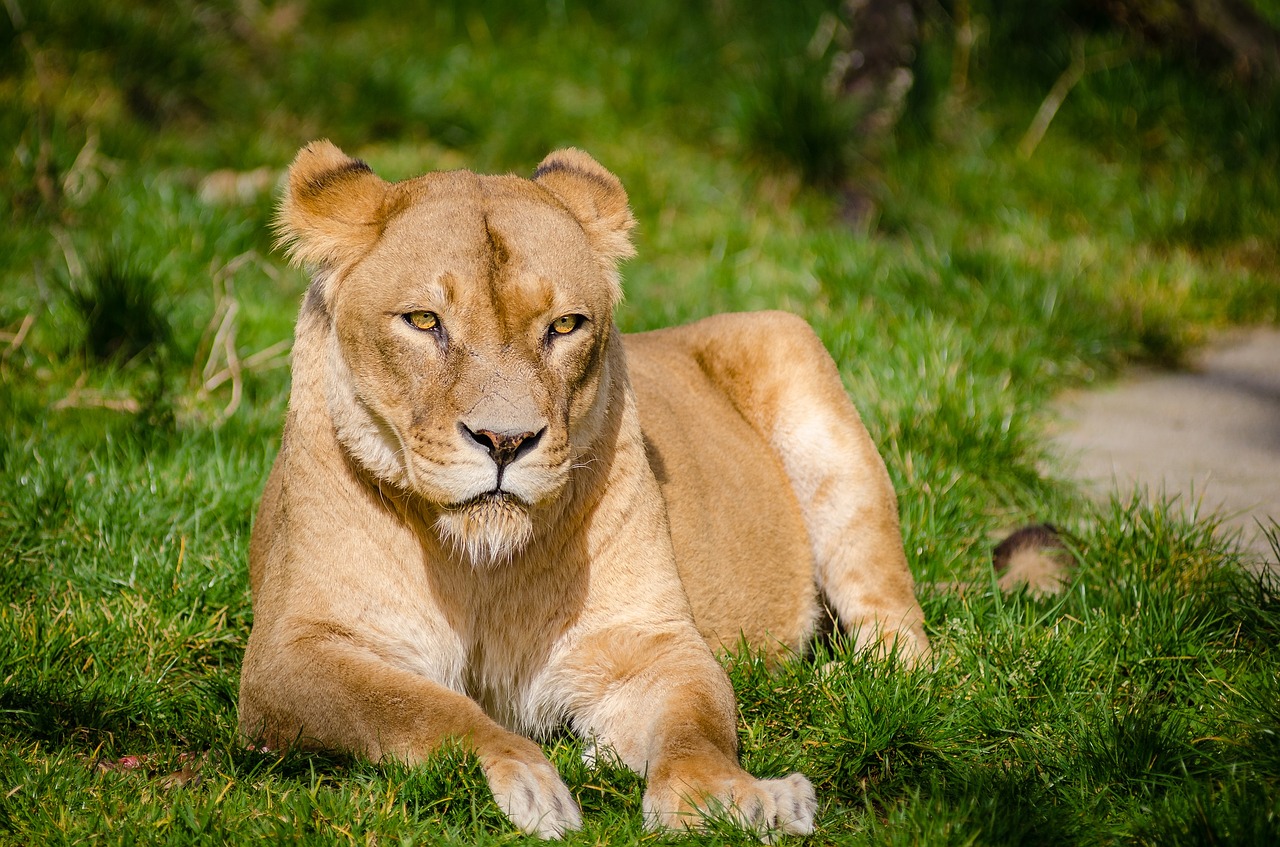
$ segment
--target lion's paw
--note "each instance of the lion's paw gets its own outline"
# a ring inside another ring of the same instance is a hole
[[[814,831],[814,820],[817,808],[817,802],[815,790],[809,780],[801,774],[793,773],[784,778],[756,781],[762,790],[772,795],[776,812],[769,829],[787,834],[808,835]]]
[[[703,828],[708,822],[723,821],[753,833],[768,843],[779,834],[807,835],[813,832],[817,803],[815,791],[808,779],[798,773],[777,779],[756,779],[744,772],[736,776],[714,780],[712,785],[697,785],[690,779],[671,780],[659,785],[651,784],[644,800],[645,825],[651,829]]]
[[[569,831],[580,829],[582,822],[579,807],[555,769],[545,758],[533,759],[510,758],[487,764],[484,769],[492,792],[498,805],[511,821],[524,832],[543,838],[559,838]]]

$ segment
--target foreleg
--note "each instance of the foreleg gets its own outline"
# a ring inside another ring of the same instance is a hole
[[[499,808],[523,831],[549,839],[580,827],[582,819],[577,804],[556,771],[536,744],[499,726],[470,698],[414,673],[398,668],[339,635],[320,634],[295,638],[271,651],[249,649],[246,656],[240,706],[240,731],[256,743],[274,747],[297,746],[339,750],[378,759],[389,756],[415,765],[446,743],[455,742],[475,751]]]
[[[817,801],[811,783],[798,772],[779,779],[757,779],[740,767],[737,751],[735,699],[727,676],[692,627],[687,634],[646,634],[628,630],[610,631],[585,640],[569,676],[582,682],[576,689],[573,719],[576,730],[616,756],[624,765],[648,778],[643,804],[646,826],[652,829],[698,828],[710,819],[726,819],[766,839],[780,833],[805,835],[812,832]]]

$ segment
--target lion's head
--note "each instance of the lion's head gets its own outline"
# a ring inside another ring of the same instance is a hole
[[[548,155],[530,180],[455,170],[390,184],[325,140],[302,149],[291,168],[277,226],[293,260],[311,266],[314,279],[304,308],[322,311],[327,345],[322,389],[338,438],[354,462],[377,481],[394,487],[420,502],[442,537],[480,564],[513,555],[532,538],[536,510],[554,502],[597,431],[603,416],[614,308],[621,295],[616,263],[633,253],[628,234],[634,222],[620,181],[583,152],[570,149]]]

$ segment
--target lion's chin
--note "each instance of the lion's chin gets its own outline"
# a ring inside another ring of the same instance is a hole
[[[476,566],[489,566],[510,560],[528,544],[533,534],[533,523],[527,508],[513,497],[495,493],[476,498],[460,505],[442,510],[435,522],[436,529],[447,543]]]

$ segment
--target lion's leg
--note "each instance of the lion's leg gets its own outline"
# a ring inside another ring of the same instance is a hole
[[[299,746],[342,750],[376,759],[389,756],[414,764],[422,761],[444,743],[455,742],[475,750],[499,808],[523,831],[550,839],[581,826],[579,807],[538,745],[497,725],[473,700],[420,676],[393,666],[333,635],[296,639],[259,660],[252,649],[247,653],[240,699],[240,730],[245,736],[273,747]]]
[[[709,818],[727,820],[758,834],[811,834],[817,805],[813,786],[798,772],[779,779],[756,779],[738,764],[735,699],[727,675],[692,627],[684,633],[647,633],[628,628],[607,631],[583,640],[571,661],[574,692],[569,699],[579,704],[572,716],[575,731],[613,753],[627,767],[648,778],[643,805],[646,826],[651,829],[698,828]]]
[[[855,632],[859,647],[878,643],[911,661],[928,654],[928,643],[901,541],[896,498],[885,465],[846,393],[833,361],[808,324],[785,312],[759,315],[730,315],[704,322],[714,330],[699,337],[698,360],[743,415],[776,450],[800,505],[814,556],[816,582],[847,632]]]

